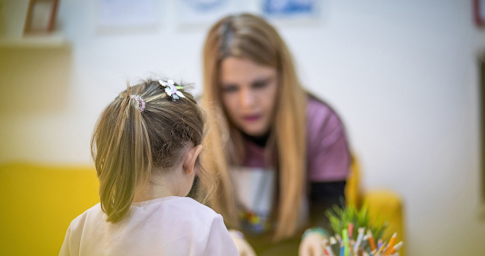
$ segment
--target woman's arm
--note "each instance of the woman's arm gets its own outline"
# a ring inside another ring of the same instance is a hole
[[[330,209],[334,204],[342,208],[345,204],[345,188],[346,182],[349,172],[351,158],[348,143],[343,124],[335,112],[326,104],[314,98],[310,97],[307,108],[308,123],[307,132],[308,148],[307,157],[309,194],[310,224],[313,228],[306,231],[302,238],[299,250],[299,256],[323,255],[322,240],[328,238],[330,227],[328,219],[325,215],[326,210]]]
[[[302,238],[299,250],[299,256],[323,256],[322,241],[328,238],[331,227],[328,218],[325,214],[326,211],[335,205],[341,207],[345,207],[345,193],[344,195],[346,181],[338,181],[334,182],[311,182],[310,187],[309,201],[310,207],[310,226],[313,228],[306,231]]]
[[[329,222],[325,212],[333,206],[336,205],[339,207],[345,207],[345,192],[346,181],[337,181],[335,182],[314,182],[310,184],[310,193],[309,197],[310,211],[310,222],[311,226],[316,226],[321,227],[327,230],[330,230]]]

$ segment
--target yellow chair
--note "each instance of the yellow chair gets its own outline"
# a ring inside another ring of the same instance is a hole
[[[355,158],[352,158],[351,173],[347,181],[347,185],[345,191],[346,199],[348,205],[352,205],[358,208],[365,204],[369,209],[369,214],[374,218],[379,218],[388,221],[389,225],[388,232],[386,235],[390,236],[396,231],[398,235],[396,240],[403,241],[405,240],[402,198],[394,192],[389,190],[375,190],[363,191],[360,185],[360,180],[361,174],[358,162]],[[401,256],[405,255],[405,245],[399,251]]]
[[[0,166],[0,255],[15,255],[21,256],[26,255],[47,256],[58,255],[61,246],[68,226],[71,220],[84,211],[99,202],[98,189],[99,185],[94,168],[48,166],[27,164],[8,164]]]

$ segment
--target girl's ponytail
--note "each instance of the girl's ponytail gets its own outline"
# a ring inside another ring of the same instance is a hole
[[[139,182],[143,182],[149,180],[152,167],[152,156],[150,142],[143,114],[140,110],[142,99],[130,96],[130,87],[125,91],[104,110],[97,123],[91,142],[91,151],[95,164],[100,184],[100,191],[99,189],[101,207],[107,215],[107,221],[114,223],[118,222],[126,215],[133,200],[136,186]]]

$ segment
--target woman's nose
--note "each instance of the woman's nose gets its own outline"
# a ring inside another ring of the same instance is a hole
[[[251,107],[255,102],[255,96],[253,92],[249,89],[244,89],[241,91],[240,100],[240,106],[243,108]]]

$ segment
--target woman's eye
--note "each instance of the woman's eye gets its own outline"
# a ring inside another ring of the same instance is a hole
[[[251,86],[255,89],[259,89],[263,88],[267,86],[269,82],[267,81],[259,81],[261,82],[257,82],[253,83],[253,86]]]
[[[223,92],[229,93],[238,91],[238,87],[234,85],[228,85],[223,87]]]

